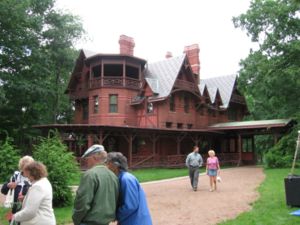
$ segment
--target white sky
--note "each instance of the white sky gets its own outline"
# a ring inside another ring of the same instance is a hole
[[[121,34],[133,37],[135,41],[134,55],[152,62],[164,59],[167,51],[172,52],[173,56],[179,55],[183,53],[184,46],[195,44],[199,44],[200,48],[200,59],[201,69],[200,74],[201,78],[234,74],[239,70],[239,60],[248,56],[250,48],[255,46],[246,35],[246,31],[243,31],[239,28],[235,30],[232,20],[232,16],[237,16],[247,11],[251,0],[153,0],[149,1],[143,0],[56,0],[58,7],[81,17],[84,28],[87,32],[89,40],[77,44],[78,49],[84,48],[99,53],[119,53],[119,46],[118,41]]]

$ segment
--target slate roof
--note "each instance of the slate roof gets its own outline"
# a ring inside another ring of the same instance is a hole
[[[152,91],[157,94],[155,97],[150,98],[150,100],[152,99],[153,100],[162,98],[166,98],[170,93],[182,66],[186,56],[186,54],[183,54],[183,55],[166,59],[165,60],[147,64],[147,67],[145,71],[145,78]]]
[[[86,58],[88,58],[92,56],[97,54],[97,53],[86,49],[82,49],[83,52]]]
[[[199,87],[201,94],[203,91],[203,89],[201,93],[201,86],[204,90],[204,85],[206,85],[211,99],[212,99],[212,96],[211,95],[215,94],[216,88],[218,89],[223,103],[223,107],[226,108],[230,105],[229,104],[232,94],[237,77],[236,75],[227,75],[229,76],[224,76],[211,78],[205,79],[200,79],[200,83]]]

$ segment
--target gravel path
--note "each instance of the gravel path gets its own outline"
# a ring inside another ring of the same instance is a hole
[[[258,193],[256,189],[264,179],[263,168],[251,167],[238,167],[240,168],[226,169],[221,171],[222,183],[218,183],[218,190],[214,192],[209,192],[209,178],[205,175],[200,176],[198,190],[196,193],[191,189],[188,177],[170,181],[155,183],[144,183],[143,187],[147,195],[148,202],[152,216],[154,225],[210,225],[218,223],[231,218],[235,218],[238,214],[251,209],[250,203],[254,202],[258,197]]]
[[[148,203],[151,213],[153,221],[153,225],[213,225],[228,219],[235,218],[238,214],[251,209],[250,204],[258,198],[258,193],[256,189],[265,178],[262,168],[254,167],[239,167],[237,168],[225,169],[221,171],[222,182],[218,184],[218,190],[214,192],[209,192],[209,181],[207,175],[200,175],[198,190],[196,193],[191,189],[188,177],[167,180],[155,182],[142,183],[142,185],[146,193]],[[4,197],[0,194],[0,200]]]

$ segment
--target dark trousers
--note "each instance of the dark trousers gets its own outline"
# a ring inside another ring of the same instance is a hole
[[[197,189],[198,183],[199,171],[199,167],[191,167],[190,165],[189,170],[189,174],[191,185],[193,189]]]

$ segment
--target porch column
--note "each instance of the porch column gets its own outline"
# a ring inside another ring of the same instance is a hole
[[[101,84],[100,82],[101,86],[102,88],[103,86],[104,81],[103,83],[104,75],[104,66],[102,58],[100,64],[101,65],[101,69],[100,80]]]
[[[253,158],[254,163],[257,163],[257,155],[255,150],[255,146],[254,135],[252,135],[251,140],[252,149],[251,147],[252,150]]]
[[[99,135],[98,140],[100,145],[104,144],[103,143],[103,132],[102,128],[99,132]]]
[[[179,138],[177,138],[177,155],[181,154],[180,153],[180,144],[181,140],[180,142]]]
[[[239,154],[238,166],[240,166],[242,161],[242,139],[240,134],[238,134],[238,156]]]
[[[88,138],[87,136],[88,142],[88,148],[94,144],[93,134],[88,134]]]
[[[124,58],[123,63],[123,76],[122,74],[123,80],[122,78],[123,82],[123,87],[126,87],[126,62]]]
[[[279,137],[278,133],[276,133],[273,135],[274,139],[274,145],[276,145],[278,143]]]

